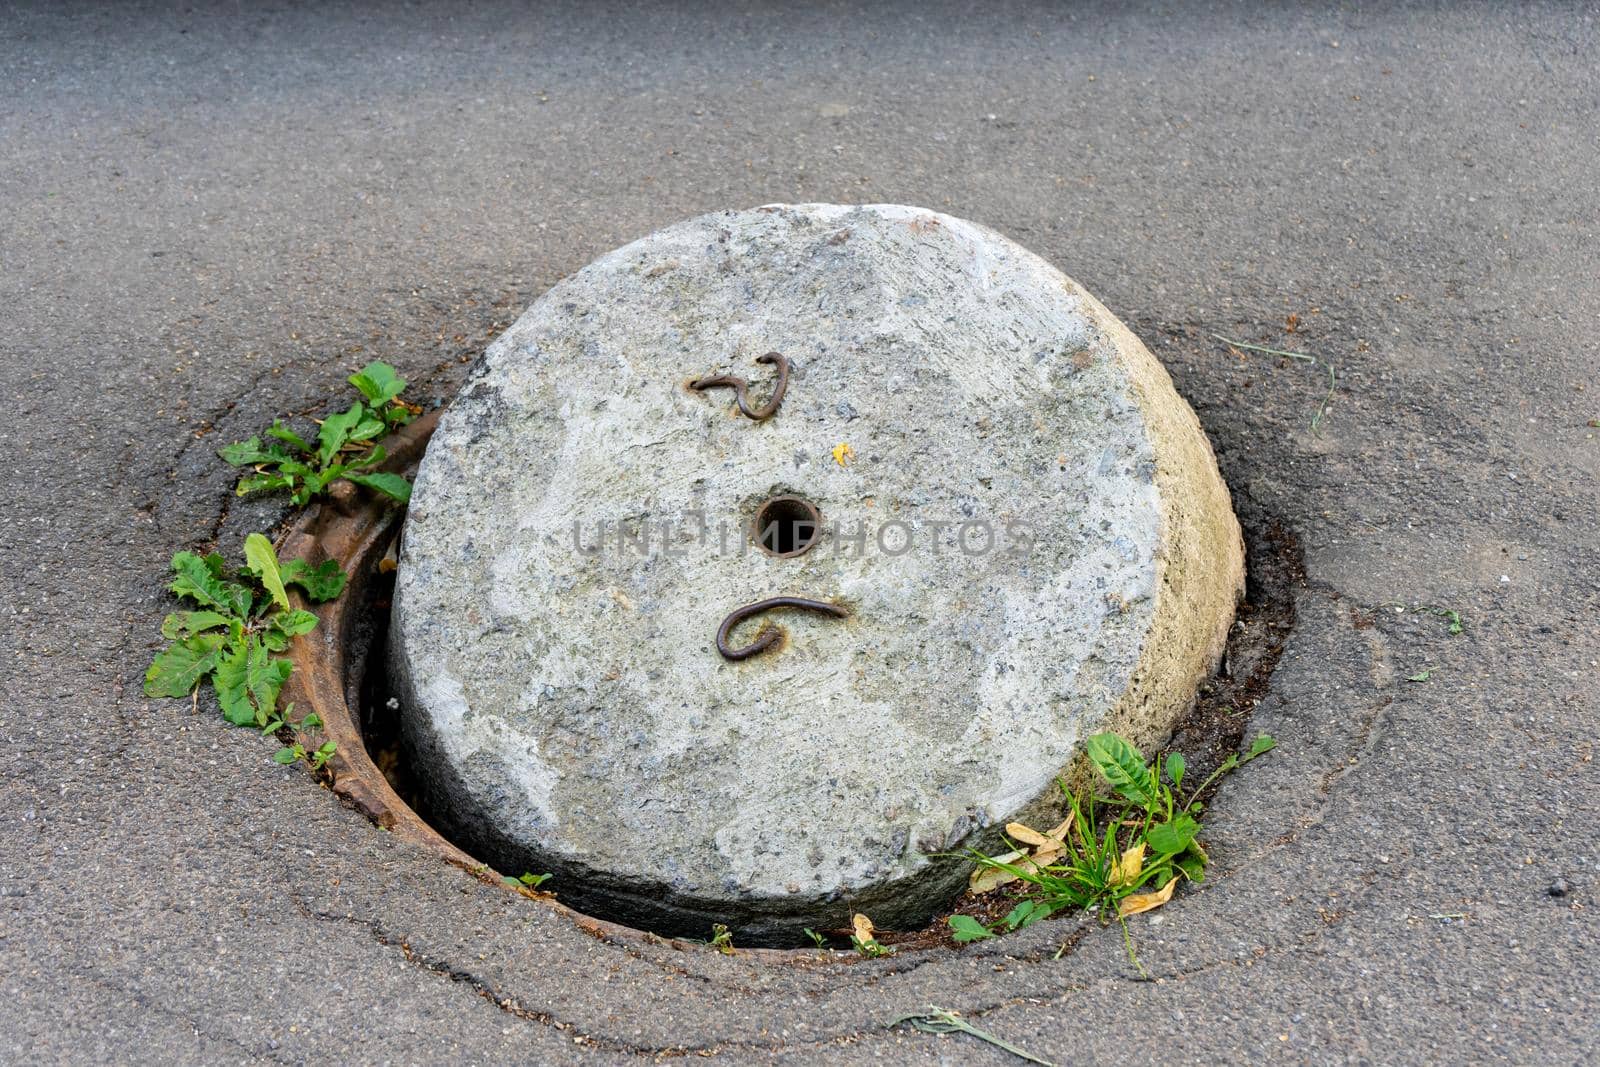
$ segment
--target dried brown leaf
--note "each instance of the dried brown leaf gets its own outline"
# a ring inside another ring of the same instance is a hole
[[[1114,886],[1127,885],[1135,881],[1142,871],[1146,844],[1142,842],[1124,851],[1121,856],[1113,865],[1108,883]]]
[[[1013,822],[1006,825],[1005,830],[1008,837],[1015,841],[1032,846],[1046,846],[1052,843],[1049,837],[1021,823]]]
[[[1119,916],[1126,917],[1149,911],[1161,906],[1170,900],[1179,878],[1173,877],[1160,890],[1150,893],[1129,895],[1120,902],[1118,908]]]
[[[852,916],[852,925],[854,934],[860,942],[865,943],[875,940],[873,924],[869,918],[863,914],[857,913]]]

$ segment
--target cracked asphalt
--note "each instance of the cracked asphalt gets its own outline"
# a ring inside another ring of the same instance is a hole
[[[693,1053],[737,1063],[1015,1062],[989,1045],[884,1025],[927,1003],[951,1008],[1039,1056],[1066,1062],[1585,1062],[1596,1058],[1600,608],[1600,282],[1600,8],[1587,4],[1348,7],[1321,13],[1251,6],[876,5],[495,7],[8,5],[0,19],[0,380],[11,411],[0,427],[0,655],[7,667],[0,736],[0,1058],[7,1062],[621,1062]],[[604,251],[666,223],[718,208],[797,200],[907,202],[982,221],[1039,252],[1101,296],[1162,358],[1206,425],[1255,538],[1280,522],[1304,552],[1294,628],[1252,723],[1281,744],[1230,781],[1207,818],[1217,878],[1131,926],[1148,982],[1129,964],[1119,931],[1063,919],[966,949],[911,952],[883,961],[791,963],[585,934],[560,915],[393,841],[213,712],[141,697],[174,549],[238,541],[283,517],[272,503],[230,503],[231,477],[213,451],[288,412],[319,412],[367,358],[396,362],[422,395],[447,400],[470,359],[547,286]],[[1213,333],[1310,354],[1316,364],[1229,349]]]

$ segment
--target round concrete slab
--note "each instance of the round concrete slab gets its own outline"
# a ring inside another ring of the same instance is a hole
[[[655,930],[703,932],[713,920],[733,925],[746,943],[839,923],[865,909],[881,926],[924,921],[954,890],[964,871],[948,854],[992,837],[1011,818],[1050,818],[1057,780],[1086,738],[1101,728],[1151,743],[1163,737],[1215,663],[1242,583],[1241,539],[1208,444],[1162,368],[1114,317],[1067,277],[1005,238],[971,223],[905,206],[839,207],[816,204],[710,215],[663,230],[600,259],[546,293],[488,352],[445,417],[417,477],[399,570],[390,658],[416,766],[439,820],[507,871],[553,870],[563,900]],[[808,550],[786,557],[749,544],[752,519],[770,498],[796,496],[821,512],[823,531]],[[809,599],[834,609],[766,611],[728,630],[731,650],[778,638],[772,646],[741,660],[718,655],[717,628],[735,609],[779,595]],[[747,418],[730,387],[692,388],[710,375],[748,378],[748,413],[762,415],[782,376],[785,387],[775,413]]]

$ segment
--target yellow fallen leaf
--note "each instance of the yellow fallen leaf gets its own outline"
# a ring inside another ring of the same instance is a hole
[[[1071,830],[1073,824],[1072,819],[1069,817],[1055,827],[1046,832],[1045,836],[1052,838],[1059,842],[1064,842],[1066,837]]]
[[[870,919],[863,914],[857,913],[852,916],[852,923],[853,931],[857,939],[863,943],[874,941],[874,926]]]
[[[980,866],[973,871],[969,879],[969,893],[973,895],[981,895],[1016,880],[1018,876],[1010,871],[988,866]],[[1013,851],[993,858],[998,862],[1030,870],[1034,867],[1022,851]]]
[[[1015,841],[1034,846],[1045,846],[1051,844],[1059,845],[1059,841],[1053,841],[1046,835],[1018,822],[1013,822],[1006,825],[1005,830],[1008,837]]]
[[[842,442],[833,447],[832,454],[834,461],[841,467],[846,467],[849,461],[853,459],[855,454],[851,445],[846,442]]]
[[[1109,884],[1115,886],[1130,884],[1137,878],[1142,871],[1145,848],[1145,844],[1142,842],[1124,851],[1119,859],[1114,862],[1110,875]]]
[[[1118,908],[1119,916],[1126,917],[1153,910],[1169,901],[1178,881],[1178,877],[1173,877],[1160,890],[1150,893],[1129,895],[1120,902]]]

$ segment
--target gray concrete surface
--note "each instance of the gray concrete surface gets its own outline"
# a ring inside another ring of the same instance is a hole
[[[7,1062],[623,1062],[687,1049],[729,1062],[1009,1062],[968,1039],[885,1030],[884,1020],[928,1002],[963,1010],[992,1031],[1060,1061],[1577,1062],[1594,1058],[1600,634],[1596,312],[1597,14],[1593,4],[1345,9],[1335,13],[1187,6],[1065,12],[1002,4],[972,13],[923,4],[895,9],[448,8],[8,8],[0,19],[0,307],[4,307],[0,554],[7,692],[0,714],[0,1056]],[[772,968],[753,958],[611,943],[399,847],[268,756],[271,744],[138,690],[165,603],[157,585],[169,553],[273,521],[270,506],[227,506],[231,475],[211,451],[285,411],[318,410],[354,365],[381,354],[445,397],[468,359],[539,292],[601,251],[703,210],[778,200],[903,201],[943,209],[1011,234],[1081,280],[1163,357],[1213,438],[1250,530],[1275,517],[1306,552],[1296,627],[1253,723],[1278,735],[1281,749],[1235,778],[1211,813],[1216,880],[1134,930],[1151,981],[1136,981],[1116,930],[1088,929],[1056,960],[1073,927],[1057,921],[980,947],[851,965]],[[1325,418],[1323,367],[1229,353],[1210,333],[1293,344],[1338,368]],[[1442,619],[1392,603],[1459,609],[1467,630],[1452,639]]]
[[[388,659],[414,770],[435,821],[497,870],[552,872],[573,907],[653,931],[701,938],[719,921],[751,944],[809,945],[803,931],[845,928],[860,911],[887,929],[916,929],[947,908],[970,871],[969,850],[1001,851],[1000,829],[1015,819],[1050,828],[1064,818],[1059,778],[1100,729],[1156,744],[1169,737],[1220,660],[1244,581],[1241,532],[1200,425],[1146,349],[1069,278],[996,232],[918,207],[806,205],[717,212],[670,225],[601,257],[549,290],[492,345],[442,419],[416,475],[395,580]],[[724,394],[685,386],[730,366],[740,375],[773,349],[786,357],[781,405],[767,420],[749,420]],[[757,548],[762,502],[793,493],[813,502],[828,529],[808,551],[782,559]],[[728,632],[735,650],[776,625],[782,644],[742,661],[718,655],[719,624],[737,608],[779,596],[811,598],[843,613],[771,612]]]

